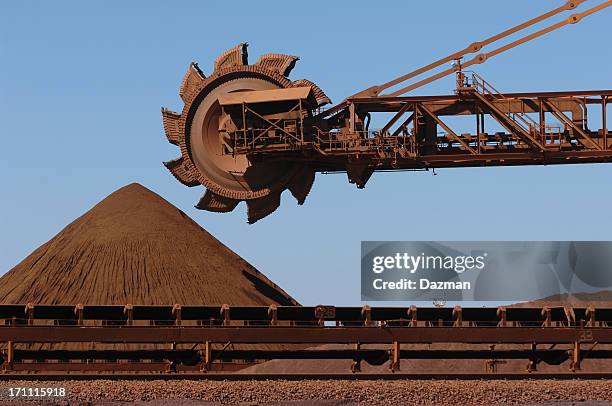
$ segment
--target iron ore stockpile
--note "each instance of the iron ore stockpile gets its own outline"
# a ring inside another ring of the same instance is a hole
[[[163,305],[178,303],[186,305],[268,305],[272,304],[295,305],[296,301],[248,263],[216,239],[176,207],[145,187],[134,183],[117,190],[36,250],[0,279],[0,303],[14,303],[116,305],[134,304]]]

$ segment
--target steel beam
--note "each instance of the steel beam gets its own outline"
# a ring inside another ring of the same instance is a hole
[[[569,126],[581,136],[577,139],[586,147],[590,147],[584,141],[586,140],[591,147],[596,150],[602,150],[601,146],[597,143],[581,128],[576,125],[575,122],[568,117],[558,108],[547,101],[543,99],[543,103],[551,109],[553,114],[558,119]]]
[[[404,343],[500,343],[529,344],[534,342],[551,344],[572,343],[578,341],[605,343],[612,343],[612,328],[595,328],[583,329],[572,327],[402,327],[284,327],[280,326],[260,327],[148,327],[132,326],[110,327],[40,326],[7,327],[3,325],[0,329],[0,341],[22,343],[93,342],[116,343],[200,343],[204,342],[219,343],[243,343],[310,344],[343,343],[380,344],[397,342]]]
[[[496,114],[492,115],[499,121],[499,123],[512,133],[513,133],[520,137],[527,144],[541,151],[545,151],[545,147],[522,128],[517,123],[512,120],[502,111],[493,104],[485,97],[477,92],[472,92],[472,94],[493,112]]]
[[[434,121],[444,129],[453,139],[461,144],[463,148],[471,154],[476,154],[476,151],[473,149],[460,137],[449,127],[438,117],[423,105],[421,105],[416,108],[421,110],[431,117]]]
[[[301,359],[349,359],[357,362],[362,360],[374,365],[380,365],[390,359],[390,351],[383,349],[363,349],[360,344],[355,344],[353,349],[347,349],[295,350],[291,349],[275,350],[213,350],[207,361],[205,356],[200,356],[198,350],[34,350],[14,350],[14,358],[12,362],[17,363],[29,360],[50,360],[64,362],[75,360],[91,363],[103,360],[109,362],[121,362],[128,360],[132,362],[158,360],[164,359],[195,364],[202,362],[206,363],[209,371],[213,360],[228,362],[238,360]],[[492,358],[499,359],[529,359],[540,360],[552,364],[557,364],[568,359],[570,355],[567,349],[535,349],[532,343],[531,349],[479,350],[464,350],[400,349],[398,354],[400,359],[479,359],[484,360]],[[612,359],[612,350],[589,350],[582,354],[582,359]],[[3,359],[8,362],[8,358]]]
[[[380,134],[384,136],[388,131],[401,117],[411,106],[409,103],[405,103],[400,109],[391,119],[380,131]]]
[[[607,108],[608,96],[602,96],[602,127],[604,139],[604,148],[608,149],[608,139],[607,118]]]

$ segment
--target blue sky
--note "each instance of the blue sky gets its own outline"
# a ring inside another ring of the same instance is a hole
[[[277,213],[252,226],[247,224],[244,204],[231,214],[214,214],[193,209],[203,189],[185,187],[176,182],[160,163],[178,156],[178,150],[166,142],[161,125],[160,106],[180,110],[179,84],[190,61],[197,61],[206,74],[219,53],[241,42],[248,42],[252,62],[262,53],[277,52],[301,56],[291,78],[307,78],[316,82],[335,102],[366,87],[386,81],[557,6],[564,1],[531,1],[495,2],[479,0],[456,2],[438,0],[425,2],[329,2],[115,1],[25,1],[0,3],[0,185],[0,273],[4,273],[66,225],[116,189],[130,182],[139,182],[165,197],[305,304],[332,303],[339,305],[359,305],[360,240],[517,240],[612,239],[612,217],[610,213],[612,165],[600,165],[439,170],[435,177],[430,173],[376,173],[363,191],[348,184],[345,175],[319,175],[305,206],[299,207],[287,193]],[[612,8],[495,58],[474,69],[502,91],[612,89],[611,64]],[[419,93],[451,93],[454,85],[450,77],[422,89]]]

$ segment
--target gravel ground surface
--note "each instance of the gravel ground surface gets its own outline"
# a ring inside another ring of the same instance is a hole
[[[612,380],[541,381],[533,380],[512,380],[460,381],[454,380],[426,381],[274,381],[195,381],[191,380],[145,381],[95,380],[54,382],[48,386],[66,385],[69,393],[68,401],[53,404],[82,404],[109,405],[119,401],[137,401],[157,405],[176,404],[193,405],[205,402],[248,405],[263,404],[294,404],[305,404],[345,405],[394,405],[417,404],[453,405],[514,404],[539,404],[551,402],[555,404],[571,404],[575,402],[590,404],[612,404]],[[0,386],[41,387],[50,383],[31,381],[3,381]]]

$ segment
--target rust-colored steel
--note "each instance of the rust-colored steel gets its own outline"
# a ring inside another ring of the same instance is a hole
[[[221,54],[215,62],[213,73],[207,78],[195,63],[188,68],[179,93],[185,104],[181,114],[162,109],[165,132],[169,142],[180,147],[181,157],[165,164],[178,180],[188,186],[204,185],[208,190],[195,207],[217,212],[231,212],[241,200],[246,202],[249,222],[254,222],[272,213],[280,204],[280,193],[288,189],[301,205],[309,193],[316,172],[346,172],[351,183],[362,189],[375,170],[423,170],[446,167],[533,165],[608,162],[612,161],[612,145],[606,119],[610,90],[543,93],[503,94],[478,75],[465,69],[563,27],[581,22],[586,17],[612,5],[612,0],[608,0],[463,62],[463,57],[564,12],[576,9],[586,0],[570,0],[559,7],[388,82],[359,92],[327,110],[321,108],[331,101],[315,83],[304,79],[292,81],[287,78],[299,57],[280,54],[265,54],[253,65],[248,65],[247,44],[243,43]],[[454,96],[402,97],[402,95],[451,74],[458,78]],[[455,129],[445,121],[445,117],[473,115],[474,129]],[[395,112],[394,116],[377,131],[370,130],[369,125],[373,115],[380,112]],[[407,81],[452,61],[452,67],[410,84]],[[588,118],[588,109],[599,107],[602,116],[600,124]],[[399,85],[404,87],[381,96],[381,92]]]
[[[79,304],[75,306],[30,304],[24,305],[0,305],[0,318],[5,322],[0,328],[0,342],[8,343],[1,357],[4,371],[191,371],[236,370],[254,360],[279,359],[352,359],[357,366],[362,360],[376,365],[390,360],[392,369],[401,370],[400,359],[491,359],[526,359],[533,369],[540,362],[558,364],[566,361],[577,371],[583,358],[612,359],[612,351],[594,347],[601,344],[612,344],[612,308],[535,307],[531,308],[485,308],[353,307],[317,306],[313,307],[271,306],[168,306],[91,306]],[[353,344],[355,349],[313,350],[294,349],[264,350],[259,349],[247,350],[228,348],[229,344]],[[505,350],[405,350],[400,344],[423,344],[428,343],[506,344]],[[94,343],[91,350],[48,350],[31,345],[57,342],[68,343]],[[391,350],[362,348],[361,344],[389,345]],[[131,344],[123,350],[107,350],[106,344]],[[563,347],[537,348],[538,344],[551,344]]]
[[[279,326],[275,327],[250,327],[126,326],[82,327],[72,326],[2,326],[0,330],[0,341],[19,343],[53,343],[86,342],[159,344],[166,343],[189,344],[206,342],[244,344],[318,344],[341,343],[384,344],[395,342],[416,344],[431,343],[458,343],[481,344],[486,343],[523,344],[537,343],[548,344],[566,344],[581,341],[593,343],[612,344],[612,329],[605,327],[590,328],[568,327],[393,327],[384,328],[376,327],[332,327],[322,326],[308,327],[304,326],[296,327]]]
[[[276,89],[311,88],[314,94],[312,101],[315,108],[330,102],[324,92],[313,83],[304,79],[293,82],[287,78],[299,58],[281,54],[263,54],[255,64],[248,65],[247,44],[243,43],[225,52],[215,60],[213,73],[207,77],[195,62],[190,65],[184,78],[179,93],[185,105],[180,113],[162,109],[164,127],[168,141],[180,148],[181,157],[164,163],[176,179],[187,186],[204,185],[207,191],[196,206],[200,209],[218,212],[232,211],[240,201],[247,201],[249,222],[254,222],[274,211],[280,202],[280,194],[286,189],[299,191],[296,197],[301,204],[311,188],[314,172],[306,163],[289,160],[257,162],[249,161],[245,155],[233,154],[227,130],[235,128],[227,125],[227,117],[219,103],[220,98],[239,92],[266,91]]]
[[[521,326],[543,327],[603,327],[612,326],[612,308],[574,307],[531,307],[463,308],[459,306],[452,308],[424,307],[340,307],[323,305],[313,306],[230,306],[226,304],[219,306],[191,306],[176,304],[166,306],[156,305],[49,305],[30,303],[9,305],[0,304],[0,320],[5,321],[1,327],[21,328],[25,326],[48,327],[48,321],[53,321],[54,325],[71,326],[85,326],[93,321],[117,326],[134,325],[138,322],[143,322],[147,325],[161,323],[165,326],[181,326],[185,323],[196,321],[203,327],[229,326],[236,321],[245,326],[279,325],[320,326],[332,321],[339,326],[357,326],[440,327],[460,327],[468,324],[481,327],[506,327],[518,322]]]

